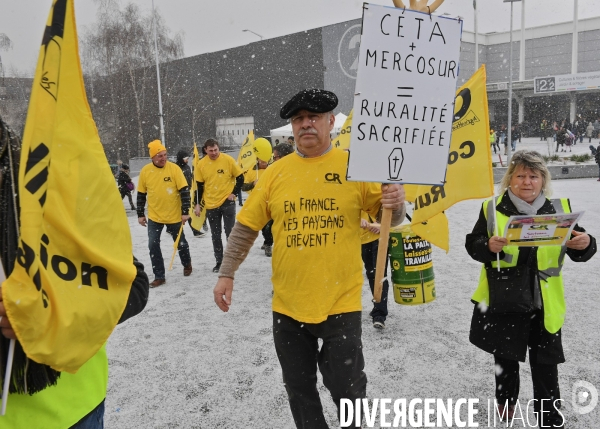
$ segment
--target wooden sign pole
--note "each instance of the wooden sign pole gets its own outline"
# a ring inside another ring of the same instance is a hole
[[[386,264],[386,260],[388,256],[388,250],[389,232],[391,224],[392,210],[383,207],[382,212],[378,250],[376,265],[376,271],[373,298],[374,302],[379,303],[381,299],[384,278],[387,273],[385,272]]]

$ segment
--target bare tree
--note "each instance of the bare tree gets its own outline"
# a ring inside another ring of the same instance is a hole
[[[4,33],[0,33],[0,51],[7,51],[7,50],[12,48],[12,42],[9,37],[5,34]],[[5,75],[4,68],[2,62],[1,55],[0,58],[0,77],[1,79],[0,83],[0,87],[5,87],[4,80]]]
[[[137,5],[129,3],[122,9],[117,0],[97,0],[98,10],[97,21],[94,26],[83,33],[82,42],[82,62],[92,102],[92,107],[99,131],[106,146],[119,157],[129,158],[133,154],[140,156],[146,153],[146,135],[151,134],[158,109],[151,113],[150,108],[157,106],[157,90],[156,77],[153,72],[154,56],[153,19],[156,23],[159,62],[164,63],[183,57],[183,43],[181,34],[170,37],[168,29],[159,13],[144,15]],[[135,145],[131,145],[132,137],[135,141]],[[123,141],[128,143],[123,148]]]

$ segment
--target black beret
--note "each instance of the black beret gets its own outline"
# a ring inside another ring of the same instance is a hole
[[[338,97],[332,92],[321,89],[306,89],[301,91],[291,98],[280,110],[280,117],[283,119],[289,119],[300,110],[306,110],[317,113],[323,113],[331,111],[338,105]]]

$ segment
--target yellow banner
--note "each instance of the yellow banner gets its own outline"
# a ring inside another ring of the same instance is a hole
[[[58,370],[74,373],[105,343],[123,312],[136,271],[132,263],[132,244],[127,218],[87,102],[79,59],[73,0],[56,0],[50,12],[42,43],[32,89],[23,141],[19,182],[21,236],[16,264],[13,271],[2,287],[4,304],[19,341],[29,358]]]
[[[205,221],[206,217],[206,208],[204,198],[200,201],[200,215],[196,216],[194,212],[194,203],[197,191],[197,182],[193,177],[192,181],[191,194],[191,205],[189,213],[192,221],[191,226],[198,231],[202,231],[203,225]],[[196,143],[194,143],[194,154],[193,165],[195,169],[200,159]]]
[[[405,185],[408,201],[414,201],[414,211],[411,226],[421,237],[448,251],[448,247],[440,246],[436,243],[447,243],[447,220],[445,229],[437,230],[430,225],[425,228],[416,226],[422,222],[430,220],[456,203],[468,199],[485,198],[493,195],[493,175],[489,136],[489,122],[485,64],[457,91],[451,141],[445,185]],[[430,223],[440,224],[439,219]],[[446,234],[444,238],[434,234]]]
[[[257,161],[256,154],[254,148],[254,135],[253,131],[250,131],[243,144],[238,155],[237,161],[244,173],[256,165]]]
[[[425,239],[434,245],[448,252],[449,248],[449,230],[448,221],[445,213],[441,212],[424,222],[416,224],[411,224],[411,228],[415,234]]]
[[[332,142],[333,146],[340,149],[345,150],[349,149],[350,143],[350,134],[353,115],[353,110],[351,110],[347,118],[344,123],[340,133]]]

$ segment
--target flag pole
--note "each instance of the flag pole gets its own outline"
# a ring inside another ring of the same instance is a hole
[[[161,139],[162,145],[166,147],[164,126],[163,119],[161,92],[160,75],[158,53],[157,41],[156,18],[156,12],[154,6],[154,0],[152,0],[153,17],[153,21],[155,53],[155,57],[157,76],[157,83],[158,97],[159,111],[160,125]]]
[[[181,226],[176,239],[173,246],[174,248],[169,267],[169,271],[172,270],[174,260],[178,247],[182,233],[184,222],[183,223],[182,221]]]
[[[387,255],[388,248],[389,232],[391,224],[392,213],[392,209],[387,208],[383,208],[382,213],[377,258],[375,280],[374,286],[373,301],[377,303],[381,302],[381,298],[385,274],[386,261],[388,254]]]
[[[2,404],[0,412],[0,416],[5,416],[9,390],[10,380],[12,372],[12,367],[14,355],[15,345],[16,341],[13,339],[11,339],[9,345],[9,350],[8,354],[5,374],[2,393]]]

